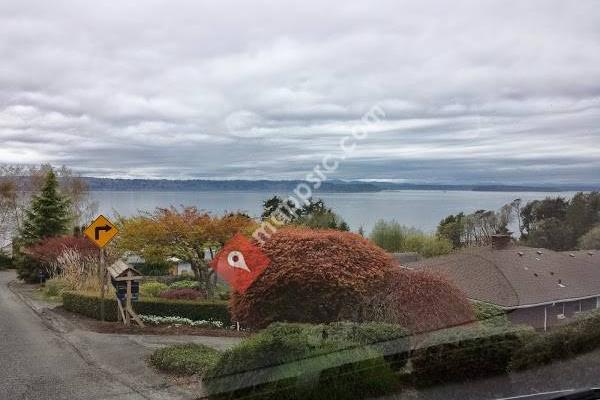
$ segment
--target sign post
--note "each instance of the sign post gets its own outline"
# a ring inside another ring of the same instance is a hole
[[[99,247],[100,254],[99,255],[100,270],[101,292],[100,312],[101,320],[104,321],[105,317],[104,301],[105,297],[107,272],[106,273],[105,258],[105,252],[104,247],[118,234],[118,230],[112,222],[102,215],[100,215],[83,231],[86,237]]]

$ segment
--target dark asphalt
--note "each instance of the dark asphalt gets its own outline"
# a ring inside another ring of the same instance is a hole
[[[46,326],[39,317],[14,294],[7,287],[8,282],[16,278],[13,271],[0,271],[0,399],[5,400],[34,399],[39,400],[64,399],[144,399],[145,397],[84,360],[75,349],[58,334]]]

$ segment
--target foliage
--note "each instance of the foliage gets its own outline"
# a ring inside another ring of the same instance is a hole
[[[445,238],[433,235],[428,235],[414,228],[409,228],[401,225],[395,221],[387,222],[383,220],[379,220],[375,225],[369,238],[377,245],[390,252],[416,252],[425,257],[432,257],[447,254],[451,252],[453,247],[450,241]]]
[[[160,293],[165,291],[169,289],[169,286],[163,283],[157,282],[143,282],[140,286],[140,296],[143,298],[151,298],[158,297]]]
[[[209,369],[216,364],[220,356],[220,352],[210,347],[200,344],[191,344],[180,344],[167,347],[156,350],[149,358],[150,364],[162,371],[183,375],[197,375],[202,376]]]
[[[512,202],[503,206],[499,211],[485,210],[478,210],[471,214],[466,215],[462,212],[455,215],[449,215],[440,222],[437,229],[437,235],[450,241],[453,247],[458,248],[466,246],[480,246],[490,244],[492,235],[500,233],[505,234],[509,233],[508,226],[516,215],[520,222],[519,211],[521,202],[519,198]]]
[[[232,213],[219,217],[214,217],[207,213],[200,212],[195,207],[185,207],[181,209],[171,208],[157,208],[154,212],[129,218],[119,218],[118,223],[120,230],[120,234],[115,243],[118,249],[123,252],[131,251],[143,257],[146,261],[155,262],[160,261],[172,256],[190,262],[196,279],[208,293],[212,297],[214,290],[214,272],[208,266],[205,256],[206,249],[212,252],[227,241],[235,234],[239,232],[249,232],[255,227],[255,222],[246,215],[238,213]]]
[[[508,317],[505,311],[498,307],[494,305],[480,302],[473,302],[472,304],[475,316],[477,320],[484,324],[489,325],[501,326],[510,324]]]
[[[437,228],[437,232],[438,236],[443,237],[450,241],[454,249],[460,248],[463,244],[463,239],[465,228],[464,222],[465,216],[462,212],[456,215],[450,215],[443,219],[439,224]]]
[[[363,305],[363,318],[367,320],[387,322],[407,327],[413,333],[436,330],[467,323],[474,320],[472,307],[464,293],[441,276],[432,272],[400,269],[396,269],[387,272],[377,289],[366,299]]]
[[[51,168],[46,175],[44,184],[40,194],[33,196],[30,207],[26,211],[22,229],[20,234],[25,243],[33,244],[40,240],[50,237],[65,234],[68,229],[70,221],[69,209],[70,205],[70,200],[60,193],[58,182],[54,172]]]
[[[63,167],[53,170],[50,165],[44,164],[39,166],[25,165],[10,165],[2,164],[0,168],[0,243],[11,239],[22,230],[25,214],[30,205],[32,197],[39,194],[44,184],[46,175],[51,171],[56,174],[61,193],[70,200],[68,212],[70,221],[69,228],[76,228],[88,223],[97,210],[97,204],[91,200],[86,182],[81,177],[75,176],[69,168]]]
[[[290,200],[285,201],[276,195],[263,202],[263,211],[261,218],[264,220],[274,217],[282,221],[296,225],[303,226],[315,229],[334,229],[344,231],[349,231],[349,226],[343,219],[330,208],[325,205],[324,201],[320,199],[315,201],[312,198],[308,199],[307,203],[300,207]]]
[[[82,237],[68,236],[56,236],[54,237],[48,237],[37,243],[28,247],[26,251],[29,256],[34,260],[44,265],[50,266],[67,250],[73,250],[79,253],[83,257],[99,257],[99,253],[98,248],[87,239]]]
[[[53,278],[46,281],[44,287],[44,291],[47,297],[57,297],[62,296],[63,291],[71,289],[69,283],[63,279],[59,278]]]
[[[195,300],[201,298],[205,298],[199,290],[190,288],[178,288],[176,289],[169,289],[160,293],[158,297],[166,299],[178,299]]]
[[[579,192],[569,201],[561,197],[551,198],[529,202],[521,211],[524,230],[524,238],[527,244],[536,247],[544,247],[556,250],[567,250],[574,249],[585,234],[590,231],[596,224],[600,223],[600,192],[585,193]]]
[[[164,317],[152,315],[140,315],[140,319],[144,322],[155,325],[169,324],[178,325],[186,325],[196,327],[223,328],[223,323],[220,321],[204,320],[198,321],[194,321],[187,318],[172,316]]]
[[[266,329],[247,339],[232,349],[225,351],[217,362],[206,374],[205,381],[211,398],[239,398],[248,395],[261,399],[352,399],[379,395],[388,392],[394,387],[395,379],[391,369],[370,340],[385,341],[390,338],[387,326],[380,331],[371,324],[364,333],[360,324],[313,325],[291,324],[273,324]],[[392,339],[397,339],[400,331],[400,352],[404,353],[408,347],[402,330],[398,329]],[[382,337],[377,336],[382,331]]]
[[[558,219],[553,217],[551,218],[544,219],[537,223],[536,228],[529,231],[526,242],[529,246],[545,248],[559,251],[563,251],[571,249],[575,246],[575,239],[571,227]]]
[[[411,359],[414,370],[413,376],[417,385],[428,385],[444,382],[476,379],[506,373],[513,355],[518,350],[531,334],[531,330],[520,328],[498,327],[478,325],[467,327],[459,327],[433,333],[414,351]]]
[[[355,320],[358,316],[362,298],[375,290],[384,276],[384,271],[394,267],[391,257],[384,251],[367,240],[356,234],[331,230],[316,230],[289,227],[280,229],[267,241],[262,245],[262,249],[272,262],[242,295],[235,293],[232,298],[232,312],[237,320],[244,326],[255,328],[264,327],[275,321],[306,322],[320,323],[341,320]]]
[[[578,244],[579,249],[596,249],[596,250],[600,249],[600,225],[593,228],[579,239]]]
[[[185,288],[192,289],[196,289],[200,286],[199,285],[197,281],[185,280],[181,280],[173,282],[169,286],[169,288],[174,289],[181,289]]]
[[[13,258],[6,253],[5,251],[1,250],[0,251],[0,270],[11,268],[13,267]]]
[[[530,337],[528,341],[515,353],[510,367],[515,370],[520,370],[546,364],[556,360],[568,358],[585,352],[597,349],[600,345],[600,311],[596,310],[581,314],[572,322],[567,325],[557,327],[546,333],[540,333]]]
[[[134,310],[139,314],[161,316],[176,316],[190,319],[194,321],[209,320],[222,322],[224,326],[229,326],[231,322],[228,310],[227,303],[222,301],[199,301],[158,299],[148,298],[133,303]],[[66,310],[77,313],[96,319],[100,319],[100,299],[98,293],[74,292],[70,291],[63,293],[63,305]],[[110,297],[104,299],[105,305],[105,318],[109,321],[117,321],[117,302],[114,296]]]
[[[151,260],[146,262],[138,264],[134,264],[133,267],[137,269],[141,273],[146,276],[163,276],[168,275],[170,270],[171,266],[168,262],[160,260]]]

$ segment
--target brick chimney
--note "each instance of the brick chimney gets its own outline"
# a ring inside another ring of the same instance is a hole
[[[491,236],[492,249],[499,250],[505,249],[510,245],[511,241],[511,235],[509,234],[496,234]]]

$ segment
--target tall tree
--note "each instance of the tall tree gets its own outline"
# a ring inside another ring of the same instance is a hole
[[[221,217],[214,217],[193,207],[185,207],[180,210],[176,208],[157,208],[153,213],[127,218],[119,218],[120,234],[115,243],[120,252],[132,251],[150,262],[162,262],[169,257],[173,256],[190,263],[195,277],[211,297],[214,292],[215,279],[214,272],[208,265],[208,260],[205,256],[207,250],[212,256],[217,248],[221,246],[238,232],[249,233],[256,227],[256,222],[244,214],[236,213],[231,213]]]
[[[20,234],[21,238],[25,244],[32,244],[44,238],[65,234],[68,230],[70,222],[70,200],[61,193],[59,189],[59,185],[54,171],[51,168],[46,174],[43,186],[41,192],[33,197],[30,206],[25,212],[25,216]]]

